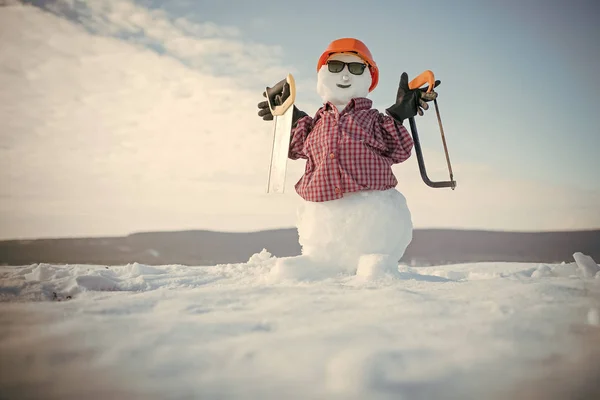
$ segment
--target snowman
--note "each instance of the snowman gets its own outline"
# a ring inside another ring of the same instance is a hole
[[[324,103],[312,117],[294,106],[289,158],[293,160],[304,159],[306,164],[304,173],[295,186],[296,191],[303,200],[297,212],[297,227],[302,254],[296,257],[278,258],[271,273],[282,278],[318,278],[341,274],[355,274],[361,276],[394,275],[398,273],[398,263],[412,239],[413,227],[410,211],[405,197],[396,187],[398,183],[391,166],[409,159],[414,144],[411,136],[403,124],[403,120],[424,112],[428,107],[426,102],[436,98],[435,90],[428,93],[421,89],[409,90],[407,73],[402,73],[395,103],[383,113],[372,108],[372,101],[366,97],[378,84],[379,70],[367,46],[359,40],[352,38],[343,38],[331,42],[319,59],[317,65],[317,91]],[[273,120],[267,101],[258,104],[258,115],[267,120]]]

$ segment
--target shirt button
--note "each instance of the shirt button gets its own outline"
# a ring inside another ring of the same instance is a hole
[[[331,159],[334,159],[335,158],[335,154],[334,153],[330,153],[330,155],[329,155]]]
[[[341,193],[341,189],[338,187],[335,188],[335,193],[338,194],[340,194]]]

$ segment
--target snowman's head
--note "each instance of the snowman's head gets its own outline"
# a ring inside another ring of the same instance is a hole
[[[339,107],[344,107],[352,98],[361,97],[366,97],[378,84],[379,71],[370,51],[362,41],[354,38],[341,38],[332,41],[321,55],[317,63],[317,91],[322,98],[324,103],[330,102]]]
[[[324,103],[329,102],[339,107],[344,107],[351,99],[359,97],[366,97],[372,84],[372,77],[369,71],[369,66],[362,58],[355,54],[345,52],[332,54],[318,71],[317,78],[317,91]]]

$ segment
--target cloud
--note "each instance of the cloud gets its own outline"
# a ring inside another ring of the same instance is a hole
[[[0,154],[0,238],[128,234],[132,231],[178,229],[252,230],[294,226],[296,208],[300,201],[292,187],[303,172],[304,162],[289,162],[286,195],[265,195],[273,126],[256,117],[256,103],[261,100],[259,88],[288,70],[277,48],[247,42],[236,28],[170,18],[160,11],[149,10],[128,1],[54,1],[47,5],[66,7],[59,11],[71,10],[68,19],[29,6],[11,5],[0,12]],[[600,226],[597,212],[598,194],[505,179],[496,171],[454,159],[458,190],[429,189],[421,182],[414,157],[409,162],[395,167],[400,182],[399,189],[406,195],[417,226],[481,227],[491,229],[559,229]],[[432,178],[443,177],[444,157],[428,151],[426,160]],[[214,72],[227,66],[233,66],[226,74]],[[307,81],[304,90],[315,90]],[[311,113],[317,108],[312,105],[306,109]]]
[[[196,23],[184,18],[175,18],[170,16],[163,10],[146,8],[130,0],[97,0],[90,3],[76,0],[55,0],[42,3],[45,9],[76,22],[95,35],[117,38],[125,41],[143,46],[174,58],[195,69],[206,73],[231,76],[243,87],[256,88],[256,83],[272,80],[274,76],[283,77],[289,72],[295,72],[294,67],[281,65],[282,51],[280,46],[268,46],[245,39],[238,28],[230,26],[223,26],[210,22]]]
[[[266,217],[270,212],[293,215],[294,206],[281,199],[263,199],[272,140],[271,126],[256,116],[256,103],[261,100],[260,93],[240,85],[237,79],[196,70],[171,57],[120,39],[92,34],[82,26],[31,7],[16,6],[5,9],[0,16],[0,29],[10,35],[2,35],[0,94],[0,180],[0,216],[2,220],[0,237],[125,233],[136,230],[187,227],[233,228],[250,220],[256,225],[278,223],[277,217]]]
[[[546,183],[506,177],[501,172],[481,164],[476,164],[461,160],[452,162],[454,175],[457,185],[455,191],[448,188],[430,188],[423,183],[420,177],[416,157],[411,157],[410,161],[393,167],[400,183],[398,188],[405,194],[413,215],[413,222],[420,227],[453,227],[480,229],[533,231],[590,229],[600,227],[600,192],[592,190],[584,190]],[[428,176],[435,181],[449,180],[445,158],[441,152],[429,148],[424,150]]]

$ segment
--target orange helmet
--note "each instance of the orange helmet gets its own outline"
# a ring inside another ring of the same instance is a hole
[[[368,64],[372,79],[372,82],[368,92],[371,92],[378,84],[379,73],[378,68],[367,46],[360,40],[352,38],[343,38],[332,41],[327,48],[319,58],[317,66],[317,73],[326,62],[330,55],[334,53],[351,52],[355,53]]]

